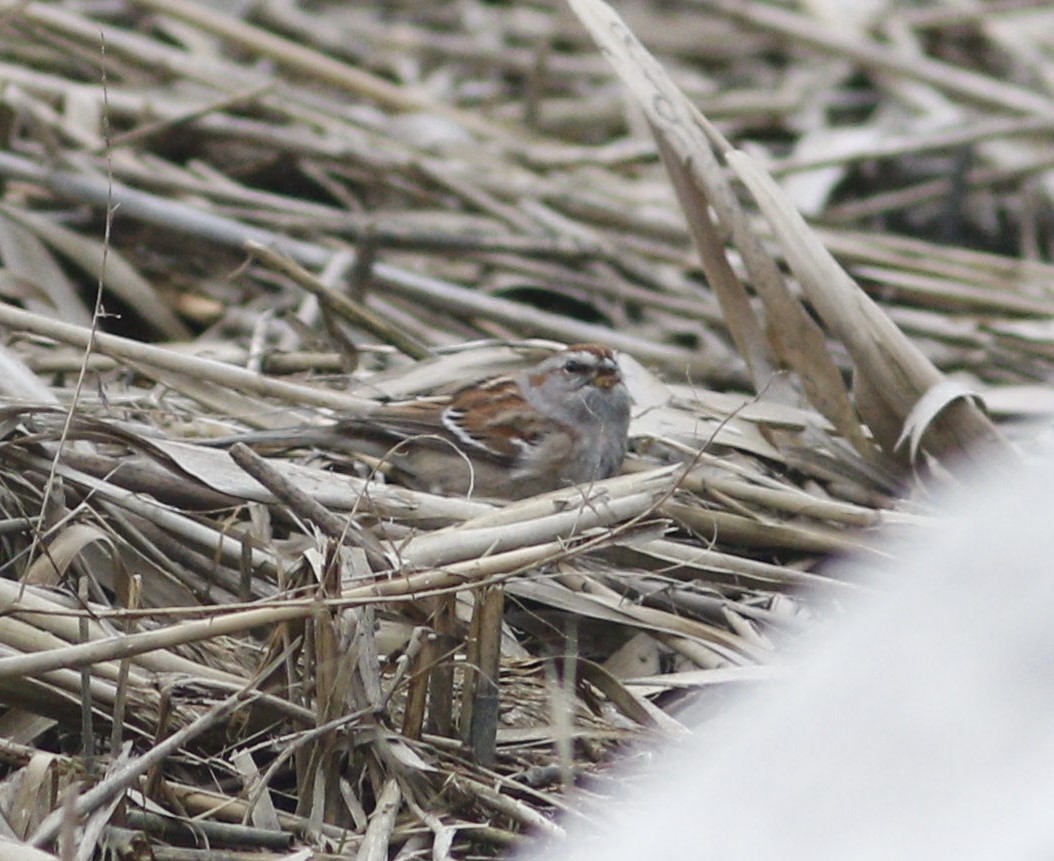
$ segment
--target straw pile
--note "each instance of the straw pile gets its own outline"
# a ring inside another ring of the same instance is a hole
[[[540,837],[558,838],[574,784],[609,793],[600,776],[632,741],[675,733],[686,701],[720,707],[734,688],[771,680],[783,649],[860,588],[827,573],[831,556],[884,553],[877,529],[923,530],[934,515],[920,491],[1049,415],[1054,304],[1051,241],[1054,13],[1026,2],[916,6],[835,4],[812,16],[759,0],[619,2],[622,19],[598,0],[331,3],[120,0],[96,3],[0,1],[0,271],[2,332],[0,714],[2,858],[153,858],[495,856]],[[202,444],[242,430],[321,422],[393,398],[433,393],[537,361],[564,342],[604,341],[619,351],[635,403],[631,454],[619,478],[516,503],[425,495],[383,480],[372,463],[341,452],[302,450],[262,456]]]

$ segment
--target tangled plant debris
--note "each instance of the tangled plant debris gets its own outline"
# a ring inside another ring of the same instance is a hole
[[[767,2],[572,2],[196,3],[191,0],[118,0],[104,4],[0,0],[0,332],[0,566],[0,684],[4,847],[45,857],[203,857],[221,848],[286,858],[296,847],[349,858],[503,856],[539,836],[558,837],[575,792],[617,793],[603,775],[635,742],[678,734],[689,701],[718,712],[739,687],[771,683],[786,647],[861,591],[827,564],[833,557],[888,555],[887,531],[919,533],[939,515],[927,490],[994,448],[1025,447],[1051,411],[1052,276],[1050,10],[1019,3],[982,11],[882,3],[826,21]],[[465,383],[531,366],[567,343],[600,342],[615,348],[634,402],[630,454],[619,477],[514,502],[423,493],[400,485],[385,458],[307,445],[277,453],[212,446],[217,437],[364,415],[387,400],[449,393]]]

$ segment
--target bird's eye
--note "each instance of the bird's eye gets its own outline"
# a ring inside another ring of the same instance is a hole
[[[589,370],[589,366],[584,362],[580,360],[569,358],[564,362],[564,370],[572,374],[579,374],[587,372]]]

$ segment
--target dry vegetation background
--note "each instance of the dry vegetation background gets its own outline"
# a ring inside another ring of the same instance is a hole
[[[764,2],[760,0],[616,0],[615,13],[596,0],[318,2],[149,0],[0,1],[0,363],[0,602],[1,858],[458,858],[505,856],[532,839],[559,839],[573,786],[596,802],[617,789],[603,775],[631,741],[676,734],[687,702],[718,712],[738,686],[770,683],[788,645],[859,592],[825,566],[832,555],[885,555],[887,530],[927,529],[927,482],[949,480],[983,445],[1024,449],[1054,405],[1047,383],[1054,354],[1054,12],[1039,2]],[[510,504],[429,496],[385,482],[348,454],[305,450],[260,458],[200,445],[204,438],[364,412],[380,399],[435,392],[534,361],[564,342],[603,340],[619,350],[637,406],[625,474],[600,485]]]

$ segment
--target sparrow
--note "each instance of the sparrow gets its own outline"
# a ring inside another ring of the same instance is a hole
[[[619,472],[627,449],[631,402],[616,356],[606,346],[590,343],[573,345],[520,372],[486,378],[447,395],[384,403],[364,417],[346,418],[326,426],[308,426],[257,432],[207,442],[211,445],[229,445],[236,441],[252,445],[291,447],[315,446],[357,453],[380,459],[391,477],[412,488],[436,493],[515,499],[611,477]]]

